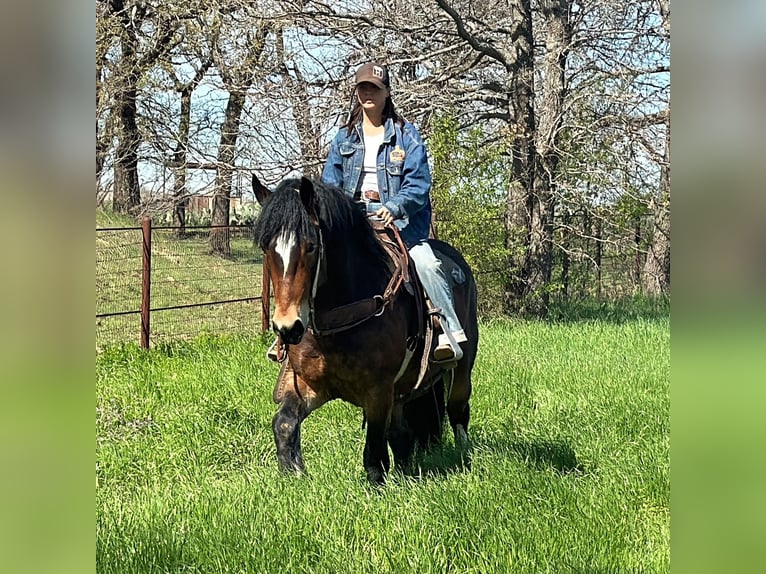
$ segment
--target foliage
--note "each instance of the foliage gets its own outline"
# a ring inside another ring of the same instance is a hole
[[[438,232],[470,247],[473,266],[484,274],[482,307],[488,312],[502,306],[504,282],[539,293],[560,293],[564,281],[547,285],[551,260],[559,273],[565,258],[551,258],[548,219],[558,234],[554,242],[569,243],[580,258],[580,286],[593,285],[596,244],[582,227],[566,227],[560,216],[569,211],[583,215],[628,198],[669,197],[670,189],[661,189],[661,173],[668,165],[670,12],[668,0],[618,0],[486,3],[463,0],[396,4],[381,0],[342,5],[318,0],[298,11],[294,2],[197,1],[183,4],[129,0],[96,3],[97,186],[104,197],[114,188],[116,205],[135,210],[143,189],[162,191],[168,203],[213,188],[221,194],[234,185],[228,171],[257,170],[269,185],[291,173],[317,174],[326,156],[326,146],[347,113],[353,69],[373,58],[389,64],[396,108],[440,148],[437,181]],[[669,225],[668,217],[646,217],[640,247],[653,246],[659,261],[669,261],[669,246],[649,244],[656,237],[670,237],[669,228],[653,235],[650,225]],[[617,242],[630,242],[635,220],[616,216],[624,212],[604,210],[603,222]],[[613,269],[635,277],[635,252],[618,244]],[[510,191],[512,182],[519,185],[506,203],[495,192]],[[542,218],[533,217],[538,198],[545,212]],[[486,254],[473,249],[480,240],[489,246]],[[450,204],[462,215],[451,220]],[[669,267],[659,270],[669,284]],[[479,230],[483,239],[468,237]]]
[[[461,132],[454,113],[446,112],[431,119],[431,134],[428,141],[430,155],[433,159],[433,179],[432,198],[435,234],[440,239],[448,242],[460,250],[475,273],[479,292],[480,315],[487,316],[502,313],[503,292],[509,271],[506,264],[510,253],[503,220],[507,168],[502,142],[487,144],[481,127],[475,127],[467,132]]]
[[[659,319],[670,315],[670,301],[668,297],[662,297],[654,298],[640,295],[607,300],[600,300],[592,298],[576,299],[561,299],[554,301],[549,311],[549,320],[556,322],[571,322],[587,320],[597,320],[611,322],[624,322],[642,319]]]
[[[135,218],[129,215],[116,212],[110,209],[100,208],[96,210],[96,228],[113,227],[135,227],[139,225]]]
[[[208,336],[143,352],[132,344],[112,347],[96,358],[96,572],[290,572],[319,574],[354,573],[625,572],[661,573],[669,570],[669,322],[667,317],[615,316],[609,321],[544,322],[500,321],[482,325],[480,351],[474,371],[470,466],[462,460],[448,432],[444,445],[421,459],[420,472],[409,475],[393,473],[385,487],[374,491],[367,485],[361,464],[363,445],[360,410],[336,401],[314,412],[304,425],[302,436],[308,475],[301,477],[284,476],[278,471],[270,422],[275,409],[270,396],[278,367],[264,358],[267,343],[256,338]]]

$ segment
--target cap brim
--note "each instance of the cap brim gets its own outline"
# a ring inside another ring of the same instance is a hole
[[[387,89],[387,87],[383,81],[377,78],[373,77],[365,78],[360,79],[356,82],[355,87],[362,83],[371,83],[375,85],[381,89]]]

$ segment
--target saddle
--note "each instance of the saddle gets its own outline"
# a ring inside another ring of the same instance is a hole
[[[395,226],[386,226],[373,219],[372,226],[393,262],[396,269],[402,268],[403,285],[416,302],[417,332],[409,334],[407,341],[407,357],[400,371],[402,375],[420,339],[425,343],[418,378],[413,390],[418,390],[424,379],[430,362],[438,364],[445,370],[453,369],[457,361],[436,362],[431,359],[436,340],[435,335],[442,331],[441,310],[433,305],[420,280],[414,263]],[[442,264],[451,289],[455,284],[465,282],[465,277],[459,266],[432,244],[435,254]]]

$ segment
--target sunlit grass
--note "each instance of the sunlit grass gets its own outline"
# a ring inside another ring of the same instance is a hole
[[[156,309],[151,318],[151,340],[159,343],[197,336],[202,333],[226,334],[259,331],[261,323],[261,301],[229,303],[215,306],[198,305],[259,297],[262,291],[261,252],[253,246],[251,229],[244,227],[232,229],[230,240],[231,257],[223,258],[211,254],[208,239],[209,229],[190,229],[183,238],[177,237],[175,229],[156,229],[152,232],[150,307]],[[140,342],[141,326],[139,312],[142,300],[142,233],[135,220],[104,210],[97,210],[97,226],[104,228],[122,228],[114,231],[98,231],[96,235],[96,314],[132,313],[96,318],[96,342],[98,350],[119,342]]]
[[[298,478],[278,473],[270,421],[276,408],[270,396],[278,368],[265,360],[266,338],[201,337],[194,341],[162,345],[146,354],[133,345],[112,347],[97,357],[97,571],[102,572],[303,572],[307,573],[667,572],[669,568],[669,319],[639,317],[623,321],[501,322],[483,326],[478,360],[475,368],[471,427],[472,451],[470,468],[463,464],[448,432],[444,445],[422,458],[420,475],[393,475],[379,491],[366,485],[361,461],[364,435],[361,412],[345,403],[331,402],[305,420],[302,436],[308,475]]]

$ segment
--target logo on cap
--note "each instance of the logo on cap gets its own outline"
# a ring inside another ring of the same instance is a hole
[[[384,75],[384,71],[382,67],[377,66],[373,66],[373,76],[377,77],[382,79]]]

